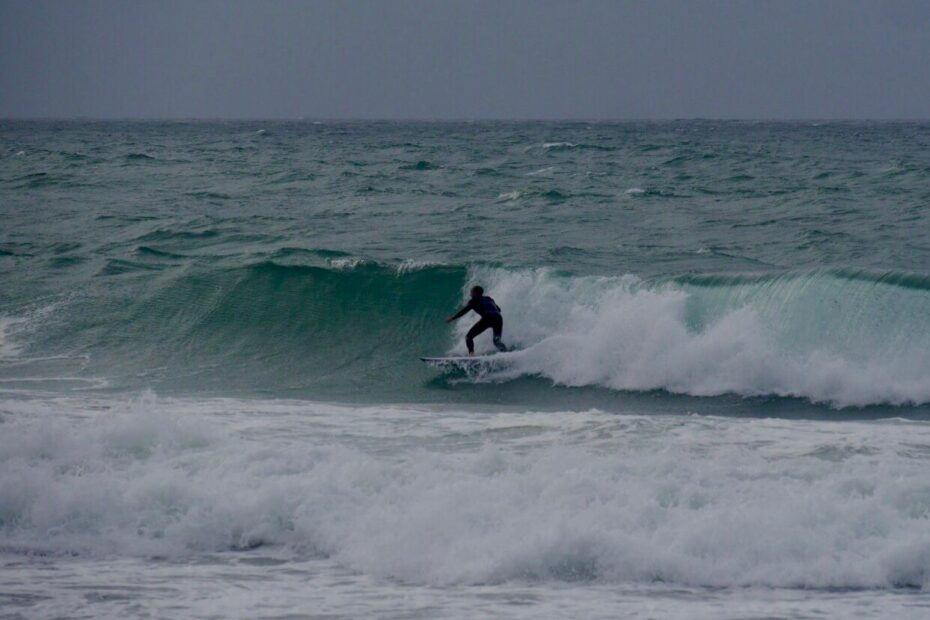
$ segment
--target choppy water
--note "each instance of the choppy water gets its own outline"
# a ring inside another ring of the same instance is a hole
[[[153,123],[6,123],[0,124],[0,567],[0,597],[12,615],[283,617],[290,613],[412,617],[784,617],[925,615],[930,559],[930,345],[930,125],[917,123]],[[441,373],[420,364],[417,356],[461,351],[467,318],[453,329],[443,323],[473,283],[482,283],[505,310],[505,340],[520,349],[483,373]]]

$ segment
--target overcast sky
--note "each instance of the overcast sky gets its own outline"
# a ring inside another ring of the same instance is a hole
[[[679,1],[425,1],[253,2],[202,0],[114,1],[38,1],[0,0],[0,117],[405,118],[930,118],[930,0]]]

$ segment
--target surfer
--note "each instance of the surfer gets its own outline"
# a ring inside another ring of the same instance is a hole
[[[447,324],[453,322],[472,310],[482,317],[468,332],[466,336],[466,343],[470,357],[474,355],[474,338],[490,327],[493,331],[493,342],[498,351],[505,352],[508,350],[501,340],[503,320],[500,308],[491,297],[485,296],[482,286],[474,286],[470,292],[471,299],[460,311],[446,320]]]

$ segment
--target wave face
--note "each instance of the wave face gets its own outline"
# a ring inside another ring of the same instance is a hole
[[[273,549],[305,559],[326,558],[366,575],[428,585],[546,582],[582,582],[818,588],[927,588],[930,569],[926,532],[930,495],[926,474],[928,429],[918,422],[826,422],[668,416],[620,416],[598,412],[485,414],[392,407],[340,407],[293,401],[144,399],[134,402],[70,400],[3,402],[0,409],[9,418],[0,437],[0,520],[3,551],[107,557],[187,557],[191,554]]]
[[[373,387],[379,397],[399,386],[406,386],[410,370],[424,350],[440,350],[447,346],[447,333],[441,319],[457,299],[466,271],[453,267],[383,266],[325,252],[325,264],[288,264],[266,261],[247,266],[193,271],[184,270],[143,288],[77,301],[58,313],[60,320],[36,330],[46,346],[67,346],[72,351],[91,351],[88,373],[110,378],[110,385],[137,388],[153,387],[185,391],[223,393],[261,392],[285,395],[294,390],[330,398],[351,397],[355,391]]]
[[[470,285],[481,282],[505,310],[505,341],[518,348],[501,367],[472,379],[491,383],[538,376],[557,385],[624,391],[660,390],[696,396],[724,395],[797,397],[838,407],[877,405],[920,405],[930,401],[930,281],[914,275],[826,270],[778,274],[641,278],[561,275],[553,271],[409,264],[383,265],[335,253],[316,253],[297,264],[271,259],[241,267],[182,269],[62,304],[54,310],[39,314],[31,331],[23,327],[21,318],[9,323],[3,346],[6,356],[40,353],[39,359],[75,357],[84,360],[80,373],[107,381],[113,388],[177,390],[183,393],[254,393],[341,400],[367,397],[376,402],[457,399],[454,383],[435,384],[435,373],[418,362],[419,355],[464,352],[463,335],[474,320],[466,316],[451,332],[442,321],[461,304]],[[491,351],[490,335],[478,338],[479,351]]]

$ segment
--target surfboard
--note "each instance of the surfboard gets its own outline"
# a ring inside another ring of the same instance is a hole
[[[458,369],[467,371],[497,368],[506,363],[506,356],[491,354],[490,355],[470,356],[449,356],[427,357],[420,357],[420,360],[430,366],[442,369]]]
[[[495,356],[492,355],[483,355],[479,356],[448,356],[426,357],[420,357],[421,361],[428,363],[455,362],[459,362],[480,361],[489,359]]]

